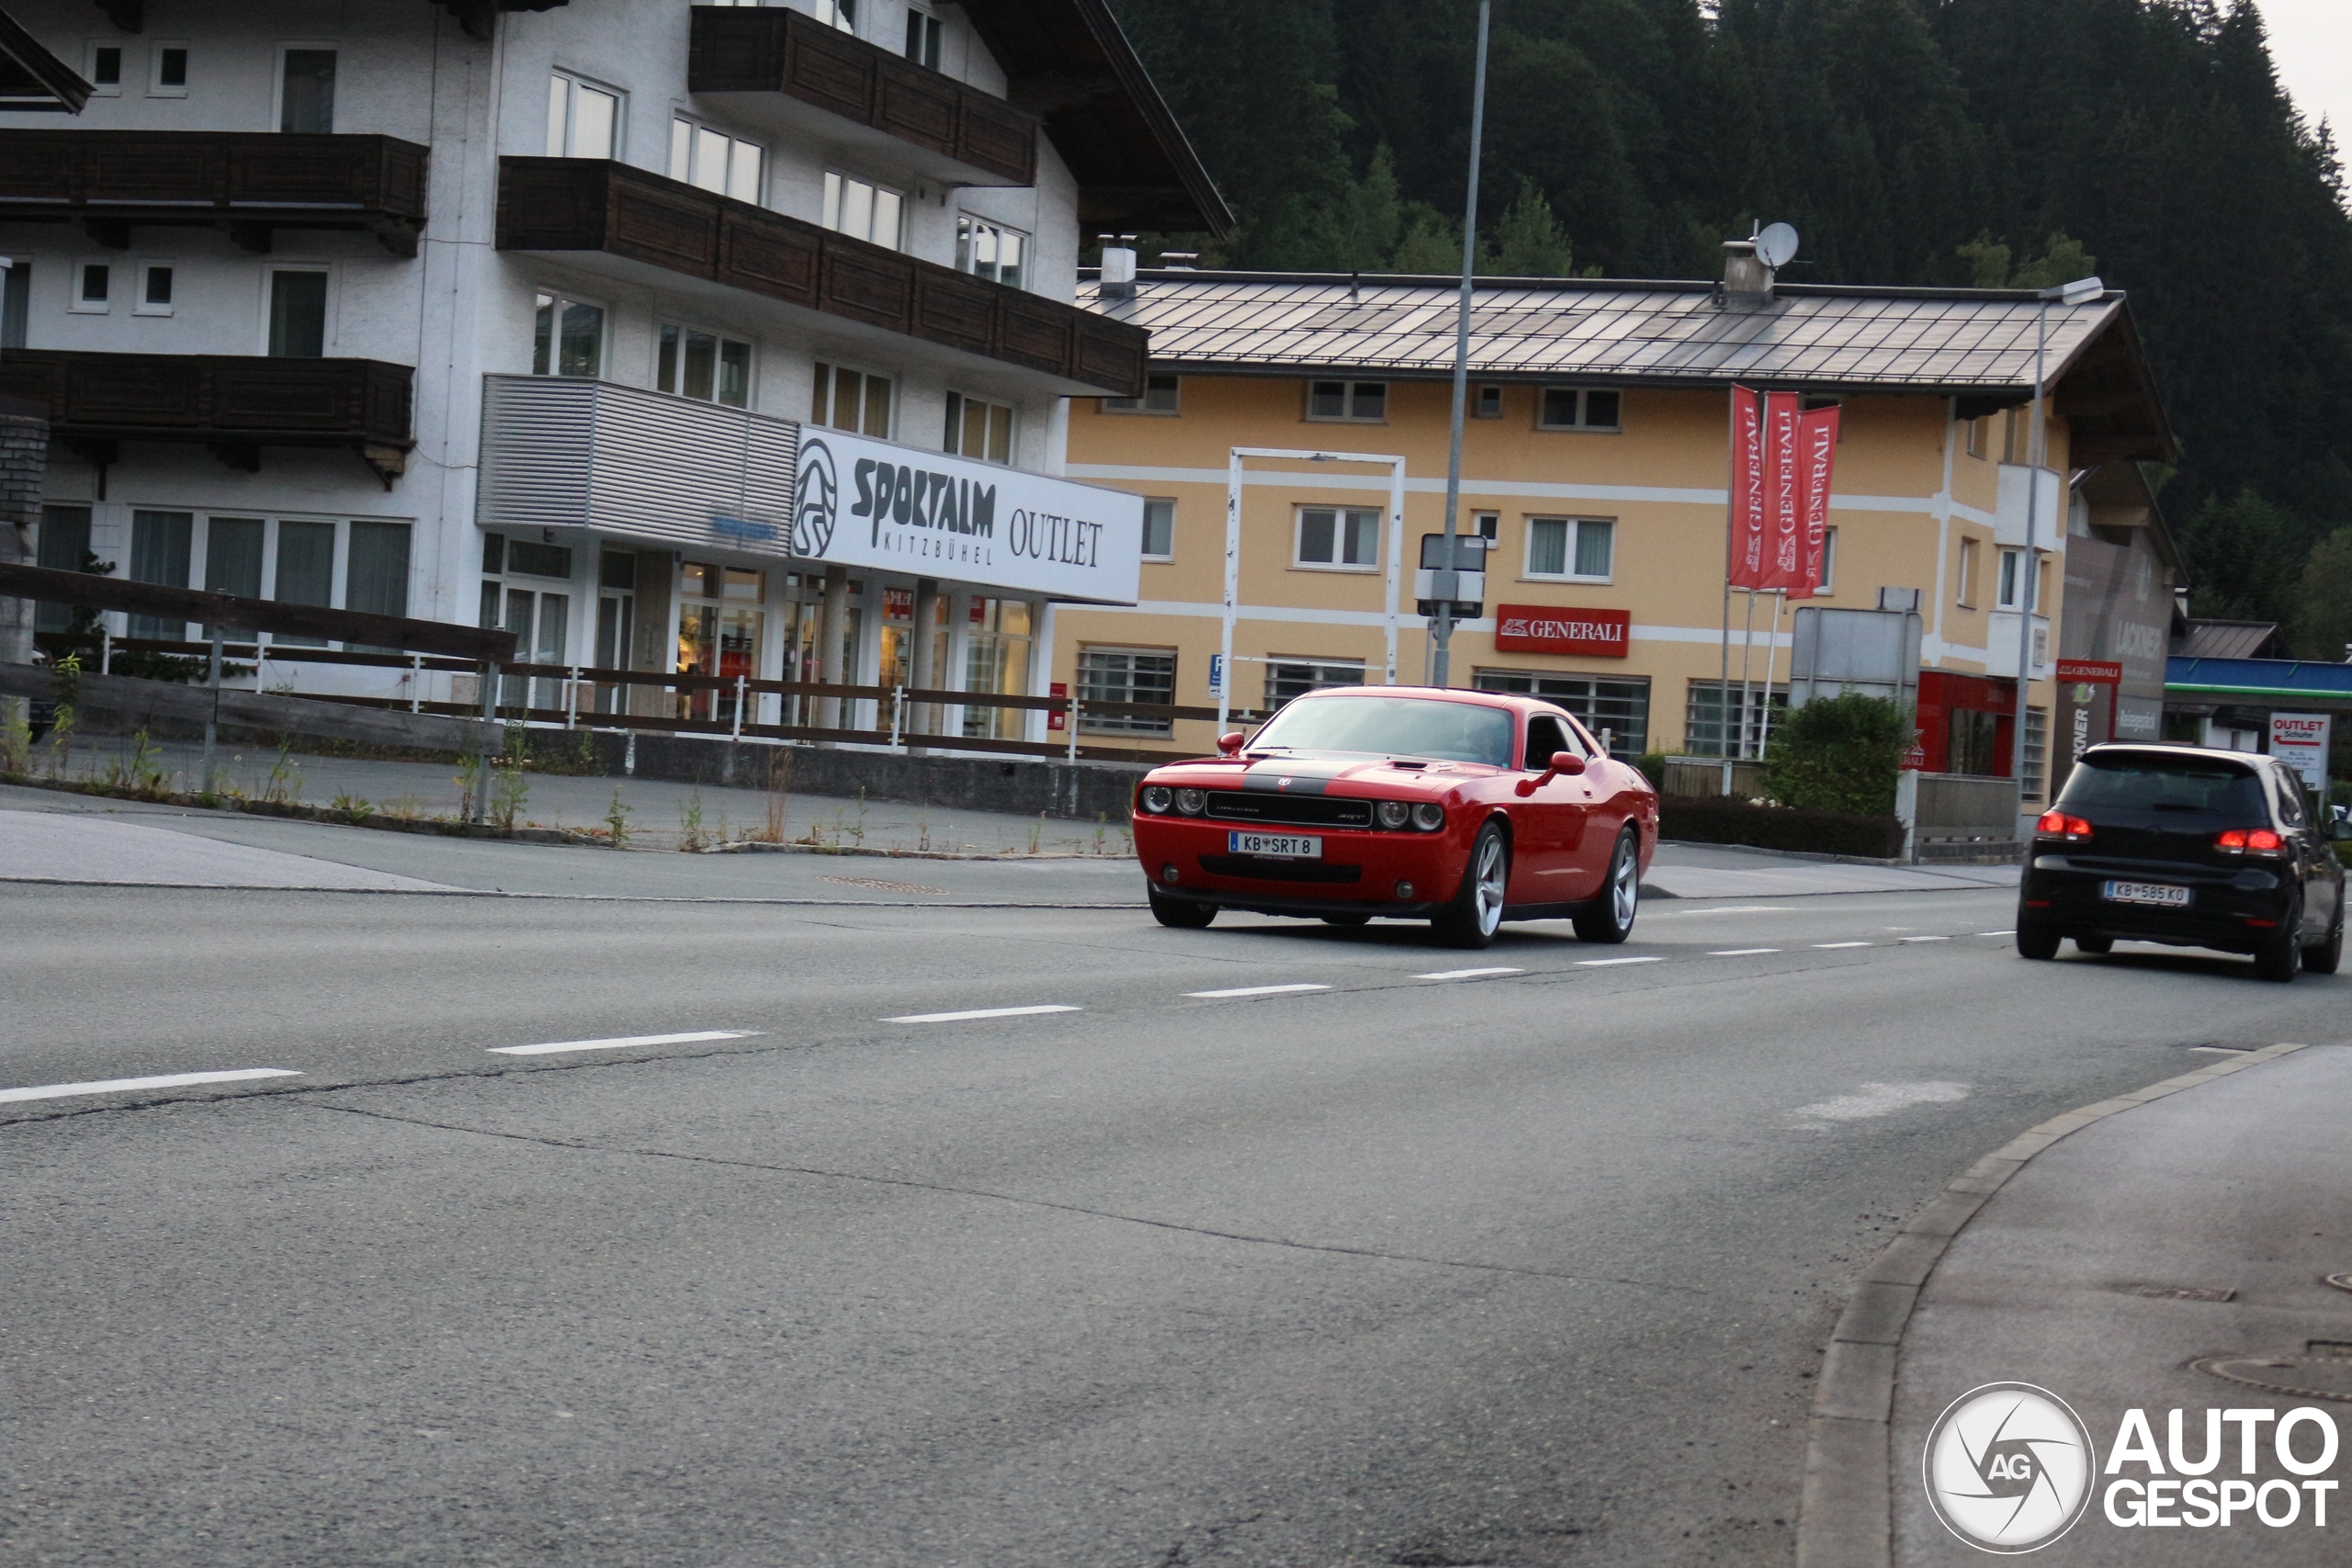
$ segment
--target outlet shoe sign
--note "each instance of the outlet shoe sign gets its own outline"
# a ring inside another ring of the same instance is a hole
[[[1132,605],[1138,592],[1143,502],[1137,496],[827,430],[804,426],[799,446],[791,542],[794,556],[829,563],[945,579],[1061,600]]]

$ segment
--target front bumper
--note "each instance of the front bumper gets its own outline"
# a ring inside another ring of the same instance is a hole
[[[2030,858],[2021,881],[2018,921],[2052,927],[2068,934],[2082,933],[2243,953],[2252,953],[2292,912],[2295,887],[2291,876],[2278,863],[2263,863],[2233,869],[2157,863],[2130,864],[2042,852]],[[2120,903],[2103,897],[2102,886],[2109,881],[2135,881],[2189,887],[2192,902],[2185,909]]]
[[[1138,815],[1133,823],[1137,856],[1148,877],[1161,893],[1228,908],[1278,914],[1358,914],[1423,918],[1443,908],[1456,893],[1468,853],[1451,829],[1431,833],[1267,825],[1255,830],[1306,834],[1323,840],[1321,860],[1257,860],[1228,853],[1229,823],[1204,819]],[[1399,883],[1411,884],[1410,896],[1398,895]]]

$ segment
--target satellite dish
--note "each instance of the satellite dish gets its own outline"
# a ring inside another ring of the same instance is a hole
[[[1799,235],[1792,226],[1784,222],[1776,222],[1764,228],[1755,238],[1756,254],[1766,265],[1777,270],[1794,258],[1799,249]]]

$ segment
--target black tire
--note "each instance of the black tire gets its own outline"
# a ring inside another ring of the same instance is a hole
[[[2089,934],[2078,934],[2073,940],[2077,950],[2087,954],[2103,955],[2111,953],[2114,940],[2111,936]]]
[[[2046,961],[2056,958],[2062,939],[2058,931],[2046,926],[2020,921],[2016,931],[2016,945],[2020,955],[2030,960]]]
[[[2344,917],[2340,909],[2327,939],[2319,945],[2303,948],[2301,955],[2301,966],[2304,971],[2318,975],[2332,975],[2337,973],[2342,956],[2344,938]]]
[[[2300,968],[2302,952],[2300,942],[2301,906],[2300,901],[2290,907],[2277,927],[2256,948],[2254,954],[2254,968],[2258,979],[2274,983],[2291,983]]]
[[[1368,924],[1371,917],[1365,914],[1329,914],[1320,917],[1324,923],[1340,928],[1357,928]]]
[[[1638,847],[1634,829],[1629,827],[1618,836],[1600,893],[1589,909],[1574,917],[1572,923],[1578,939],[1587,943],[1620,944],[1630,936],[1638,910]]]
[[[1164,896],[1156,886],[1149,888],[1149,906],[1155,919],[1163,926],[1185,930],[1197,930],[1208,927],[1216,917],[1216,909],[1215,906],[1193,900]]]
[[[1433,935],[1445,945],[1465,949],[1482,949],[1488,946],[1499,926],[1509,873],[1510,852],[1502,829],[1491,820],[1479,829],[1466,860],[1457,894],[1444,910],[1430,920]]]

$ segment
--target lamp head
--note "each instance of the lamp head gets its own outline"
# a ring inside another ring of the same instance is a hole
[[[2095,276],[2075,280],[2040,291],[2040,298],[2046,300],[2060,302],[2069,306],[2076,306],[2095,301],[2105,293],[2103,279]]]

